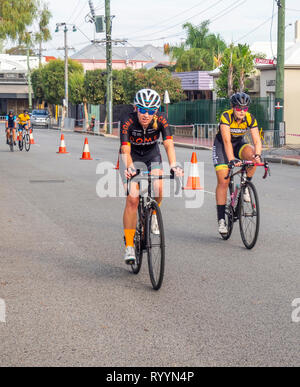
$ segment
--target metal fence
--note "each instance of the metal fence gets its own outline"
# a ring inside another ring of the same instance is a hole
[[[185,101],[169,105],[168,119],[171,125],[192,125],[198,122],[205,124],[216,124],[218,123],[223,112],[231,108],[229,99],[219,99],[215,100],[207,100]],[[262,127],[264,131],[273,129],[271,119],[272,107],[270,98],[254,98],[249,110],[257,119],[259,127]]]

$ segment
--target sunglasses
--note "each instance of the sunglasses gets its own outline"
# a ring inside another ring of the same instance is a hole
[[[235,110],[239,112],[243,111],[247,112],[249,109],[249,107],[235,107]]]
[[[151,110],[143,108],[138,107],[138,111],[142,114],[146,114],[147,113],[151,116],[155,114],[156,110]]]

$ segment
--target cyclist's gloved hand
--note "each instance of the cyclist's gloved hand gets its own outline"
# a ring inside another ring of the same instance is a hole
[[[125,170],[125,175],[126,179],[129,179],[137,174],[137,172],[135,168],[134,167],[130,167]]]
[[[180,165],[176,164],[175,166],[171,167],[170,172],[171,176],[174,177],[174,176],[179,177],[183,177],[184,175],[184,171],[182,167]]]
[[[237,166],[241,166],[241,164],[242,164],[240,160],[236,159],[232,159],[234,160],[230,160],[228,164],[229,169],[231,169],[235,167],[235,166],[239,167]]]
[[[256,154],[252,157],[255,159],[255,162],[260,163],[262,162],[262,158],[260,154]]]

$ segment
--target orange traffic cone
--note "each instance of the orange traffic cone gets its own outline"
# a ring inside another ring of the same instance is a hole
[[[70,153],[68,152],[67,152],[64,139],[64,134],[61,134],[61,144],[59,148],[59,151],[56,153],[63,154]]]
[[[31,146],[33,144],[35,144],[34,137],[33,139],[32,129],[30,129],[29,138],[30,136],[30,142]]]
[[[202,190],[203,188],[202,186],[201,188],[199,172],[197,162],[197,157],[195,152],[193,152],[191,160],[191,164],[188,177],[187,184],[183,189],[186,190]]]
[[[94,160],[91,157],[89,149],[88,138],[85,138],[84,149],[83,147],[83,152],[81,160]]]
[[[115,170],[119,170],[119,156],[118,154],[118,158],[116,167],[114,167]]]

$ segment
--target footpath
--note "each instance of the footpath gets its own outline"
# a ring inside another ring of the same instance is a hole
[[[267,161],[271,162],[291,165],[300,166],[300,145],[287,145],[281,148],[275,148],[267,147],[263,148],[263,156]],[[175,147],[182,147],[190,149],[203,150],[208,150],[212,152],[213,140],[209,139],[204,139],[200,138],[193,140],[192,137],[177,136],[175,135],[173,136]],[[82,128],[75,128],[75,132],[88,134],[91,135],[98,135],[106,137],[111,138],[119,139],[119,129],[115,128],[112,134],[106,134],[105,132],[95,133],[91,131],[83,131]]]

